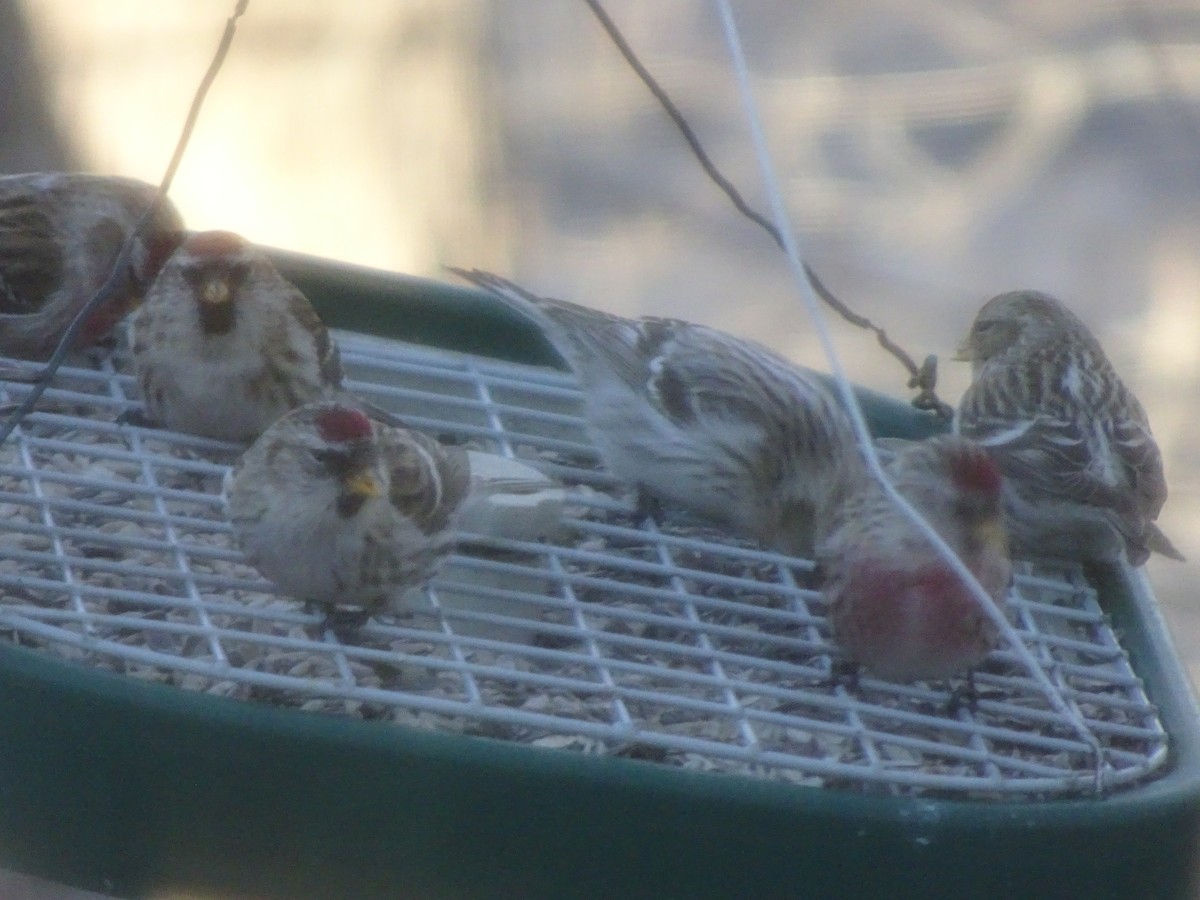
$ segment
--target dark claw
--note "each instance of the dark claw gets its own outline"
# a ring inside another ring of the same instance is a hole
[[[822,590],[824,583],[826,579],[824,570],[818,561],[809,571],[797,570],[793,570],[793,576],[796,580],[798,586],[804,589],[816,591]]]
[[[954,717],[965,704],[967,710],[973,715],[978,711],[979,694],[975,683],[974,670],[969,669],[963,684],[958,685],[952,692],[946,706],[946,714]]]
[[[535,632],[532,637],[532,642],[533,646],[542,649],[560,650],[571,647],[579,643],[579,639],[570,636],[546,633],[542,632]]]
[[[307,599],[303,604],[304,611],[309,614],[323,614],[320,631],[331,630],[341,641],[349,638],[370,619],[373,611],[368,609],[344,607]]]
[[[372,614],[370,610],[360,609],[350,609],[339,607],[326,607],[324,619],[322,625],[324,629],[332,630],[339,639],[343,639],[351,635],[368,622]]]
[[[150,418],[142,407],[132,407],[122,412],[116,419],[116,424],[153,429],[159,429],[163,428],[162,424]]]
[[[861,666],[858,662],[847,659],[835,659],[831,663],[829,676],[819,684],[823,687],[833,687],[844,686],[852,692],[858,692]]]
[[[636,512],[639,522],[648,518],[657,526],[662,524],[664,517],[661,502],[647,491],[644,486],[637,485]]]

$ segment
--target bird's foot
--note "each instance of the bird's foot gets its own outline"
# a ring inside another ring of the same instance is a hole
[[[945,711],[947,716],[956,716],[959,710],[964,707],[974,716],[978,709],[979,694],[975,681],[974,669],[969,669],[963,682],[953,689],[946,704]]]
[[[372,610],[355,607],[347,607],[312,601],[306,601],[305,606],[306,611],[312,613],[323,613],[321,624],[321,631],[332,631],[337,638],[344,641],[352,637],[372,617]]]
[[[162,429],[163,425],[149,416],[143,407],[130,407],[116,417],[116,424],[151,429]]]
[[[824,687],[837,687],[842,686],[853,692],[858,692],[861,666],[858,662],[848,659],[836,659],[831,662],[829,675],[818,685]]]
[[[638,485],[636,489],[636,503],[635,510],[638,521],[651,520],[656,526],[660,526],[664,520],[664,514],[662,505],[658,498],[650,494],[643,485]]]

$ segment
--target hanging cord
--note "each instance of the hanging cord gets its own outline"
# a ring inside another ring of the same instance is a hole
[[[736,187],[718,169],[683,114],[650,72],[641,62],[599,0],[584,0],[627,63],[655,98],[676,127],[706,174],[728,198],[737,210],[768,233],[781,249],[785,249],[783,237],[776,225],[748,204]],[[804,270],[818,296],[845,320],[858,327],[873,332],[880,346],[898,360],[909,373],[908,387],[919,391],[911,403],[916,409],[933,411],[942,419],[948,421],[953,418],[953,408],[939,399],[936,393],[937,375],[937,357],[929,354],[919,367],[912,357],[889,337],[885,330],[849,308],[831,292],[808,263],[803,263]]]
[[[1052,707],[1066,719],[1091,750],[1094,761],[1094,787],[1099,792],[1103,787],[1104,758],[1101,745],[1078,710],[1066,701],[998,607],[966,566],[932,526],[897,490],[883,471],[861,409],[842,366],[815,290],[809,279],[790,226],[751,87],[738,31],[727,0],[714,0],[730,54],[761,175],[775,221],[800,294],[818,334],[843,403],[848,412],[869,470],[890,498],[914,524],[974,596],[976,601],[997,626],[1006,641],[1036,681]]]
[[[29,393],[12,411],[0,426],[0,447],[8,439],[24,417],[34,408],[60,368],[92,312],[111,299],[123,280],[122,274],[128,268],[135,240],[156,214],[165,200],[188,144],[205,98],[224,61],[235,34],[238,20],[246,11],[250,0],[238,0],[233,12],[228,19],[220,42],[210,65],[196,90],[178,141],[160,185],[157,196],[140,218],[126,239],[107,279],[99,289],[79,310],[64,333],[51,357],[42,369],[21,379],[34,384]]]

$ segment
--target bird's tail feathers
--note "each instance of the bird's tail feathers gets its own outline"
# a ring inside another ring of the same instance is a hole
[[[535,295],[506,278],[483,270],[446,266],[447,271],[457,275],[492,295],[514,311],[523,316],[539,327],[558,351],[570,361],[575,355],[576,342],[593,332],[592,326],[611,327],[615,317],[605,312],[562,300]]]
[[[1181,562],[1187,561],[1183,555],[1155,523],[1149,521],[1145,530],[1144,539],[1145,546],[1151,551]]]

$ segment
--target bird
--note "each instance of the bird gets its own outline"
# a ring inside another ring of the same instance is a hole
[[[1085,324],[1058,299],[1039,291],[1023,290],[996,295],[980,308],[957,358],[972,362],[973,378],[959,404],[955,431],[982,444],[1005,476],[1005,511],[1013,544],[1018,554],[1081,561],[1126,561],[1134,567],[1143,565],[1152,551],[1180,561],[1184,558],[1155,522],[1168,494],[1161,455],[1142,405],[1117,374],[1101,346]]]
[[[153,214],[133,242],[127,268],[116,273],[115,292],[87,320],[76,342],[77,349],[92,345],[109,335],[116,323],[138,303],[183,235],[183,222],[175,206],[152,185],[132,178],[74,173],[52,172],[0,176],[0,354],[32,360],[47,360],[79,310],[109,280],[122,249],[142,217],[154,206]]]
[[[658,515],[660,502],[672,503],[786,554],[810,556],[822,511],[843,486],[859,478],[865,466],[846,412],[818,379],[759,344],[696,323],[653,317],[630,319],[556,299],[536,296],[501,276],[479,270],[448,269],[481,288],[541,328],[553,346],[576,373],[583,395],[583,411],[588,431],[606,466],[618,479],[638,489],[640,510]]]
[[[818,579],[828,606],[832,636],[853,668],[860,666],[885,679],[900,682],[968,677],[998,643],[999,628],[942,555],[874,478],[867,477],[842,498],[830,516],[816,554]],[[971,572],[994,603],[1004,610],[1012,573],[1002,512],[1002,474],[981,446],[957,435],[940,435],[900,447],[884,467],[897,491],[922,515]]]
[[[445,447],[424,434],[373,421],[366,410],[337,400],[303,405],[283,415],[248,447],[224,481],[224,497],[235,540],[250,564],[282,592],[324,610],[327,622],[336,626],[358,625],[396,600],[407,589],[424,583],[454,546],[452,523],[471,486],[468,452],[459,447]]]
[[[343,372],[338,346],[305,295],[281,275],[262,250],[235,233],[217,230],[190,234],[168,260],[131,322],[131,356],[147,418],[171,429],[225,441],[246,443],[255,439],[284,413],[310,402],[333,398],[341,391]]]

